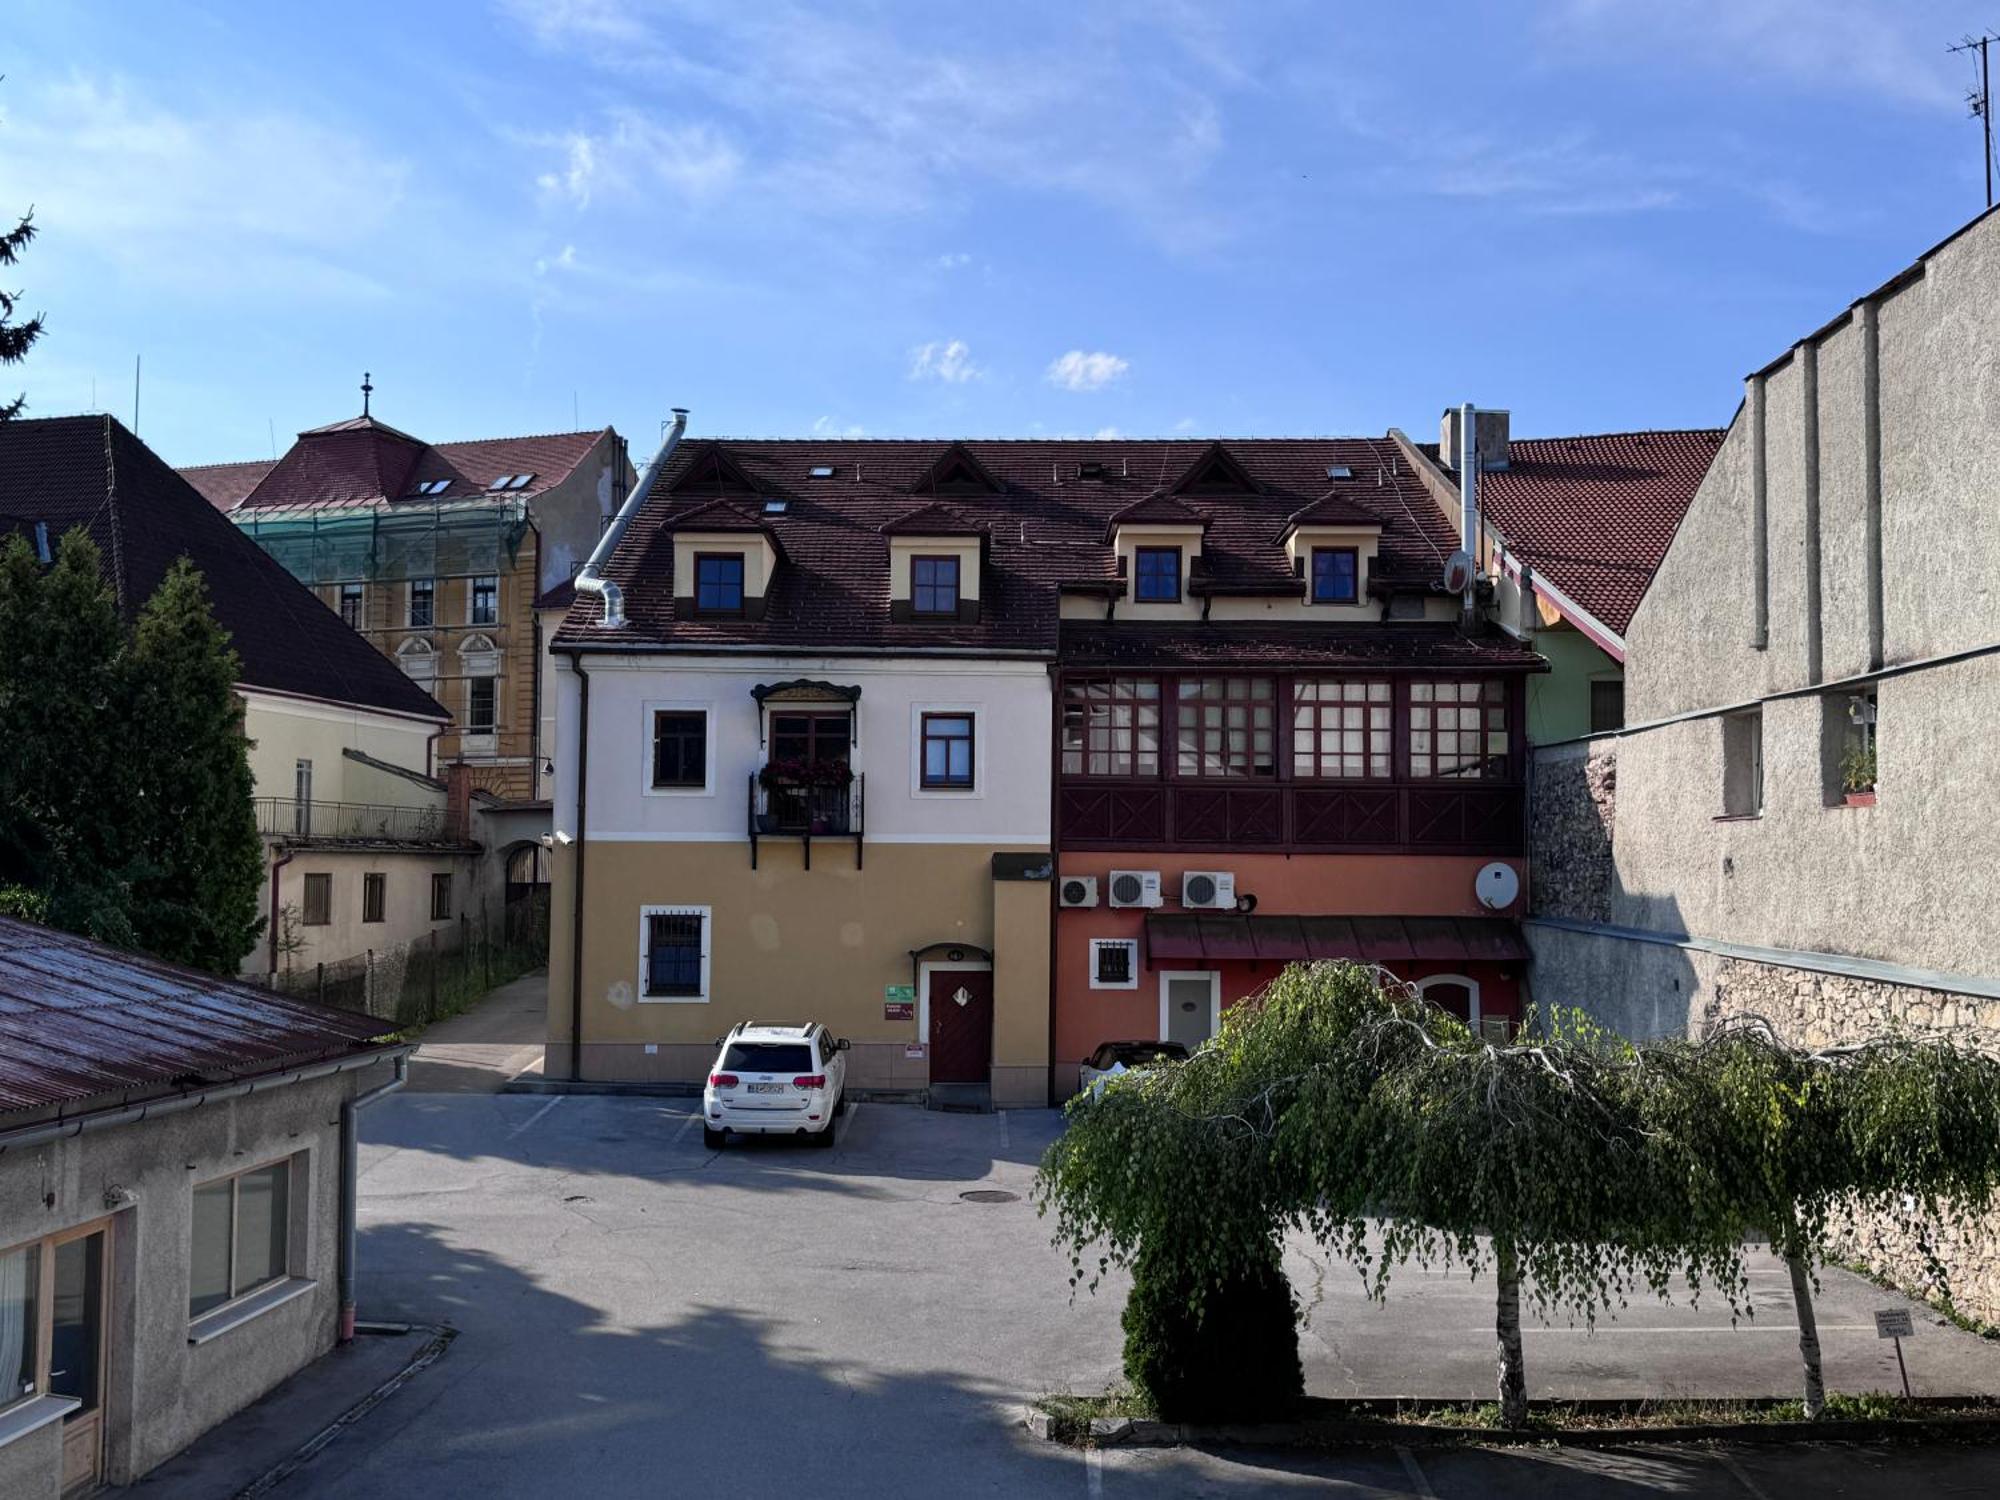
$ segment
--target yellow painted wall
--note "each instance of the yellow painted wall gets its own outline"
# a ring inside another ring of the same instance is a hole
[[[293,798],[296,761],[304,757],[313,761],[313,796],[316,801],[380,802],[398,806],[428,806],[440,800],[440,794],[407,781],[370,772],[343,757],[342,750],[348,747],[417,772],[424,772],[427,740],[439,724],[393,717],[356,708],[291,699],[252,691],[245,694],[245,733],[252,743],[249,756],[257,797]]]

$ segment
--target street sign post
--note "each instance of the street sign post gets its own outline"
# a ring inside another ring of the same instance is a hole
[[[1914,1337],[1913,1320],[1907,1307],[1875,1311],[1874,1316],[1878,1338],[1893,1340],[1905,1398],[1911,1395],[1906,1366],[1901,1346],[1902,1338]]]

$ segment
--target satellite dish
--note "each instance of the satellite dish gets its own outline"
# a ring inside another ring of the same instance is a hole
[[[1511,865],[1501,862],[1493,862],[1481,867],[1475,879],[1475,894],[1481,905],[1489,910],[1502,911],[1512,906],[1518,898],[1520,886],[1518,874]]]
[[[1443,575],[1443,588],[1449,593],[1464,594],[1472,585],[1476,570],[1475,561],[1469,552],[1461,549],[1453,553],[1445,563]]]

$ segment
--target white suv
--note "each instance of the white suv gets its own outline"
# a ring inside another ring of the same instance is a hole
[[[833,1146],[835,1118],[844,1108],[847,1039],[838,1039],[819,1023],[739,1023],[719,1044],[719,1053],[703,1092],[704,1145],[719,1149],[729,1134],[797,1134],[825,1147]]]

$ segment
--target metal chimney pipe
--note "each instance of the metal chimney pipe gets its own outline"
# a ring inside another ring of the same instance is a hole
[[[1461,496],[1461,547],[1473,561],[1467,587],[1462,597],[1462,620],[1468,630],[1475,624],[1476,606],[1476,584],[1479,574],[1478,513],[1479,458],[1476,432],[1477,410],[1470,402],[1461,405],[1459,440],[1459,473]]]
[[[657,452],[645,469],[575,580],[576,591],[598,594],[603,602],[603,615],[598,626],[613,629],[623,628],[627,623],[619,586],[601,575],[631,522],[648,497],[653,483],[673,454],[687,426],[688,409],[672,408],[673,419]]]

